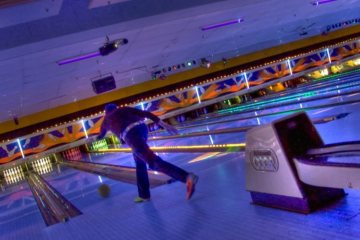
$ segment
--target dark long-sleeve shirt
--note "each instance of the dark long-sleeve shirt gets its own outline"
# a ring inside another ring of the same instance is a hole
[[[150,119],[157,124],[160,120],[159,118],[150,112],[140,110],[135,108],[127,107],[121,107],[108,114],[106,114],[99,133],[98,138],[103,138],[108,130],[110,131],[118,136],[122,136],[121,135],[126,128],[126,127],[133,123],[144,120],[145,118]]]

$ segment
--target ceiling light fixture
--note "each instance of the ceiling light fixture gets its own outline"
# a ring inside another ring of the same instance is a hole
[[[202,58],[201,61],[201,65],[200,66],[204,68],[210,68],[211,66],[211,62],[205,58]]]
[[[57,62],[58,65],[63,65],[79,61],[91,58],[96,57],[101,55],[100,52],[93,52],[91,53],[90,53],[82,55],[69,58],[58,61]]]
[[[319,1],[314,1],[313,0],[312,5],[317,6],[323,4],[331,3],[332,2],[337,1],[335,0],[317,0]]]
[[[219,28],[230,25],[239,23],[244,21],[244,19],[240,18],[236,19],[230,20],[224,22],[213,24],[201,27],[201,30],[204,31],[210,30],[213,29]]]
[[[117,39],[112,41],[107,40],[102,47],[100,47],[98,51],[81,55],[65,59],[58,61],[57,62],[58,65],[63,65],[71,63],[76,62],[83,60],[88,59],[95,57],[102,56],[106,56],[113,52],[117,50],[120,45],[124,45],[128,43],[128,40],[125,38],[121,39]]]

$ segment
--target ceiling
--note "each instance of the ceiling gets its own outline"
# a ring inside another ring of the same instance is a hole
[[[224,58],[231,58],[251,52],[322,34],[328,25],[360,17],[360,0],[340,0],[317,6],[312,5],[311,1],[297,0],[286,1],[282,0],[143,0],[75,0],[21,0],[0,7],[0,123],[11,119],[15,116],[21,117],[41,111],[95,96],[90,81],[110,73],[114,75],[118,89],[151,80],[151,72],[170,66],[180,64],[190,60],[205,58],[211,61],[218,61]],[[58,66],[57,61],[64,59],[97,51],[105,42],[107,35],[110,39],[127,38],[129,42],[110,55],[97,57],[65,65]],[[244,20],[240,23],[202,32],[201,27],[240,18]]]

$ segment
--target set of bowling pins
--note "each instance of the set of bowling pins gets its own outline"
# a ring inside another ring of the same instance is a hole
[[[25,176],[23,170],[20,166],[15,166],[15,167],[8,169],[4,170],[3,172],[4,178],[7,184],[10,184],[19,182],[25,179]]]
[[[48,156],[46,157],[45,157],[35,160],[31,163],[32,165],[33,170],[37,173],[41,175],[44,174],[51,172],[53,170],[53,166],[52,166],[50,157]]]
[[[63,158],[67,159],[68,160],[80,160],[82,159],[82,155],[79,147],[75,147],[75,148],[68,149],[64,151],[61,153]]]
[[[103,149],[108,149],[108,145],[105,139],[100,140],[96,141],[95,141],[89,144],[91,146],[88,146],[91,151]]]

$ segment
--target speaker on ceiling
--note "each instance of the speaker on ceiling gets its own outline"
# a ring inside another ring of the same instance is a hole
[[[116,88],[116,85],[114,77],[111,75],[96,80],[92,80],[92,86],[95,93],[98,94],[106,92],[112,90]]]

